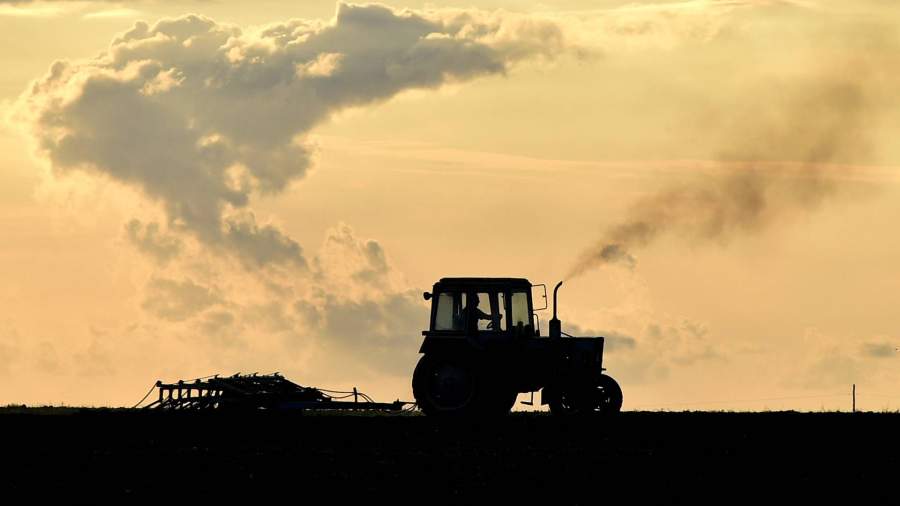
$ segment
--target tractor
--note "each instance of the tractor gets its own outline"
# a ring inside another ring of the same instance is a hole
[[[524,278],[441,278],[423,298],[432,301],[429,330],[423,331],[424,339],[420,349],[421,357],[413,373],[412,386],[417,405],[428,416],[444,416],[501,415],[511,412],[520,393],[531,393],[531,399],[522,404],[534,405],[534,392],[540,390],[541,405],[548,405],[551,413],[563,415],[611,415],[620,411],[623,399],[621,388],[614,379],[603,373],[604,337],[574,337],[562,332],[557,313],[557,294],[562,282],[553,289],[553,317],[549,322],[548,336],[540,336],[540,320],[533,305],[532,294],[542,287],[544,305],[536,310],[546,309],[546,285],[533,285]]]

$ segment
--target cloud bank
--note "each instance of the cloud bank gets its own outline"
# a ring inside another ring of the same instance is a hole
[[[209,248],[235,256],[249,269],[278,264],[308,267],[300,245],[273,223],[259,223],[248,205],[255,195],[278,193],[305,175],[311,166],[313,153],[303,136],[340,110],[384,101],[406,90],[430,88],[492,74],[504,74],[516,62],[537,57],[551,58],[565,46],[561,29],[554,23],[510,14],[460,10],[419,12],[376,5],[339,4],[335,18],[327,23],[297,19],[248,31],[193,14],[152,24],[141,22],[114,40],[108,49],[94,59],[55,62],[46,76],[33,84],[17,102],[15,118],[28,129],[40,152],[56,171],[86,170],[139,189],[164,206],[170,232],[187,233]],[[146,245],[156,229],[136,238]]]
[[[405,378],[416,363],[421,329],[427,324],[429,307],[421,296],[422,290],[408,288],[390,263],[382,245],[374,239],[362,239],[345,223],[328,230],[321,246],[309,260],[311,276],[305,277],[247,270],[223,265],[222,260],[211,257],[200,262],[200,269],[183,259],[155,271],[143,291],[141,308],[155,326],[179,338],[182,345],[201,350],[210,357],[217,357],[231,369],[266,356],[264,366],[287,370],[294,368],[306,357],[314,357],[316,373],[330,368],[345,372],[351,362],[356,370]]]

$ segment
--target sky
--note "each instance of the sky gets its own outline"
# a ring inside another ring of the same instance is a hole
[[[281,373],[300,384],[336,389],[356,386],[380,400],[412,399],[410,380],[430,310],[420,294],[445,276],[523,277],[548,285],[564,278],[559,311],[566,333],[608,336],[604,365],[623,387],[626,409],[849,410],[851,384],[857,384],[857,407],[868,410],[898,410],[900,250],[900,154],[897,86],[900,82],[900,8],[890,1],[736,0],[535,2],[528,0],[408,2],[346,4],[329,1],[0,1],[0,366],[0,404],[131,406],[156,381],[240,372]]]

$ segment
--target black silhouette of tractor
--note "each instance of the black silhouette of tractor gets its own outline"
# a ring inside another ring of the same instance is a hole
[[[531,393],[531,401],[522,401],[529,406],[533,404],[535,391],[541,390],[541,405],[549,405],[551,412],[557,414],[612,414],[620,411],[623,397],[618,383],[602,371],[604,337],[574,337],[562,332],[557,315],[557,293],[563,282],[557,284],[553,292],[553,317],[549,323],[548,336],[541,336],[539,322],[532,300],[533,289],[542,287],[546,309],[546,285],[531,285],[528,280],[519,278],[443,278],[433,286],[432,292],[423,294],[426,300],[432,300],[431,321],[420,350],[423,355],[415,368],[412,383],[414,396],[419,407],[427,415],[467,415],[506,414],[514,406],[519,393]]]

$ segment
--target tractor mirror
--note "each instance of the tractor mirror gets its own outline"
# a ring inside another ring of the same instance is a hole
[[[537,298],[539,296],[543,298],[543,307],[537,307],[536,303],[532,310],[536,311],[548,309],[548,304],[547,293],[545,284],[539,284],[535,285],[532,285],[533,298]],[[538,289],[538,288],[542,289],[542,294]]]
[[[432,298],[432,294],[428,292],[424,292],[423,295],[424,300],[429,300]]]

